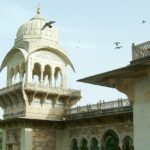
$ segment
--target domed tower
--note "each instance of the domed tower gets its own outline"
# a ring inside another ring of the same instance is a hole
[[[6,87],[0,90],[0,105],[4,111],[4,120],[0,120],[0,128],[3,128],[3,150],[30,150],[37,149],[46,150],[50,149],[55,150],[59,150],[58,146],[64,139],[63,133],[64,121],[64,117],[68,109],[78,101],[80,100],[80,91],[67,88],[67,78],[66,69],[68,65],[74,70],[73,66],[65,51],[59,47],[57,29],[51,25],[48,24],[46,20],[42,17],[40,13],[40,9],[38,7],[36,16],[31,19],[27,22],[22,25],[18,30],[14,45],[10,51],[8,52],[3,61],[0,68],[1,72],[7,66],[7,82]],[[66,150],[63,147],[62,150]]]
[[[1,71],[5,67],[7,67],[7,87],[0,90],[0,104],[4,111],[4,119],[15,118],[29,118],[36,119],[57,120],[61,120],[64,116],[67,109],[76,103],[80,98],[80,91],[67,88],[67,79],[66,68],[68,64],[74,71],[73,66],[65,51],[59,47],[58,38],[58,34],[57,29],[53,26],[49,27],[46,20],[42,17],[40,13],[40,9],[38,7],[36,16],[32,18],[27,22],[20,26],[17,33],[13,48],[8,52],[3,61],[1,67]]]

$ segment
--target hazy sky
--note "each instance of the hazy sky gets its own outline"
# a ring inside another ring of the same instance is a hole
[[[13,45],[16,33],[20,25],[27,21],[35,15],[38,3],[40,3],[41,12],[42,16],[48,21],[53,20],[57,21],[55,25],[59,32],[60,45],[67,51],[71,60],[76,70],[76,74],[69,69],[68,74],[68,86],[77,89],[81,89],[82,93],[82,98],[78,105],[82,105],[95,103],[101,99],[106,101],[110,100],[114,100],[121,97],[125,98],[125,96],[116,90],[112,89],[88,84],[76,82],[76,80],[89,76],[128,65],[131,60],[131,46],[132,42],[139,43],[150,40],[150,0],[73,0],[25,0],[0,0],[0,5],[0,64],[4,57]],[[0,75],[0,79],[1,87],[4,86],[6,74],[4,70]],[[123,47],[119,50],[114,49],[114,41],[120,41]],[[141,23],[144,18],[147,22],[144,24]]]

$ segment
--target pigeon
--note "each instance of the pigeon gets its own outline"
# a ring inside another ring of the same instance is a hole
[[[123,47],[121,46],[116,46],[115,49],[119,49]]]
[[[146,23],[146,21],[144,20],[142,20],[142,24]]]
[[[43,30],[47,27],[52,28],[52,24],[56,22],[54,21],[50,21],[46,23],[45,23],[42,28],[41,30]]]
[[[113,43],[117,46],[122,43],[118,42],[115,42]]]

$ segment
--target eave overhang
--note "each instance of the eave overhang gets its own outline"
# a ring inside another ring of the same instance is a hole
[[[115,88],[115,81],[119,79],[128,78],[134,79],[144,75],[147,75],[150,71],[150,56],[149,56],[145,58],[144,58],[134,61],[133,61],[128,65],[124,67],[113,70],[99,74],[98,74],[84,78],[77,80],[80,82],[88,83],[96,85],[104,86],[108,87]]]

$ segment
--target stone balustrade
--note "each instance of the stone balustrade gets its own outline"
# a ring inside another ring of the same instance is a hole
[[[0,95],[3,95],[5,93],[11,92],[11,91],[19,89],[23,87],[26,91],[27,88],[29,90],[40,91],[48,93],[52,93],[56,94],[65,95],[80,96],[81,95],[81,91],[80,90],[66,89],[59,87],[53,87],[49,85],[39,84],[34,83],[30,82],[21,82],[14,84],[1,89],[0,90]]]
[[[30,82],[24,82],[23,85],[24,83],[24,88],[27,89],[33,90],[36,91],[51,92],[49,93],[59,94],[64,95],[62,94],[66,95],[70,95],[70,94],[75,96],[79,96],[81,94],[80,91],[81,90],[66,89],[59,87],[54,87],[50,85],[38,84],[37,84]]]
[[[73,118],[77,118],[89,116],[93,116],[100,115],[106,113],[112,113],[112,114],[117,112],[124,111],[132,111],[132,106],[130,102],[129,103],[128,99],[117,99],[119,100],[106,102],[102,101],[104,102],[101,101],[96,104],[89,105],[83,106],[79,106],[72,108],[69,109],[67,113],[66,119],[69,119],[73,117]]]
[[[150,41],[145,42],[137,45],[136,46],[133,42],[132,47],[132,60],[135,60],[140,59],[145,57],[150,56]]]

